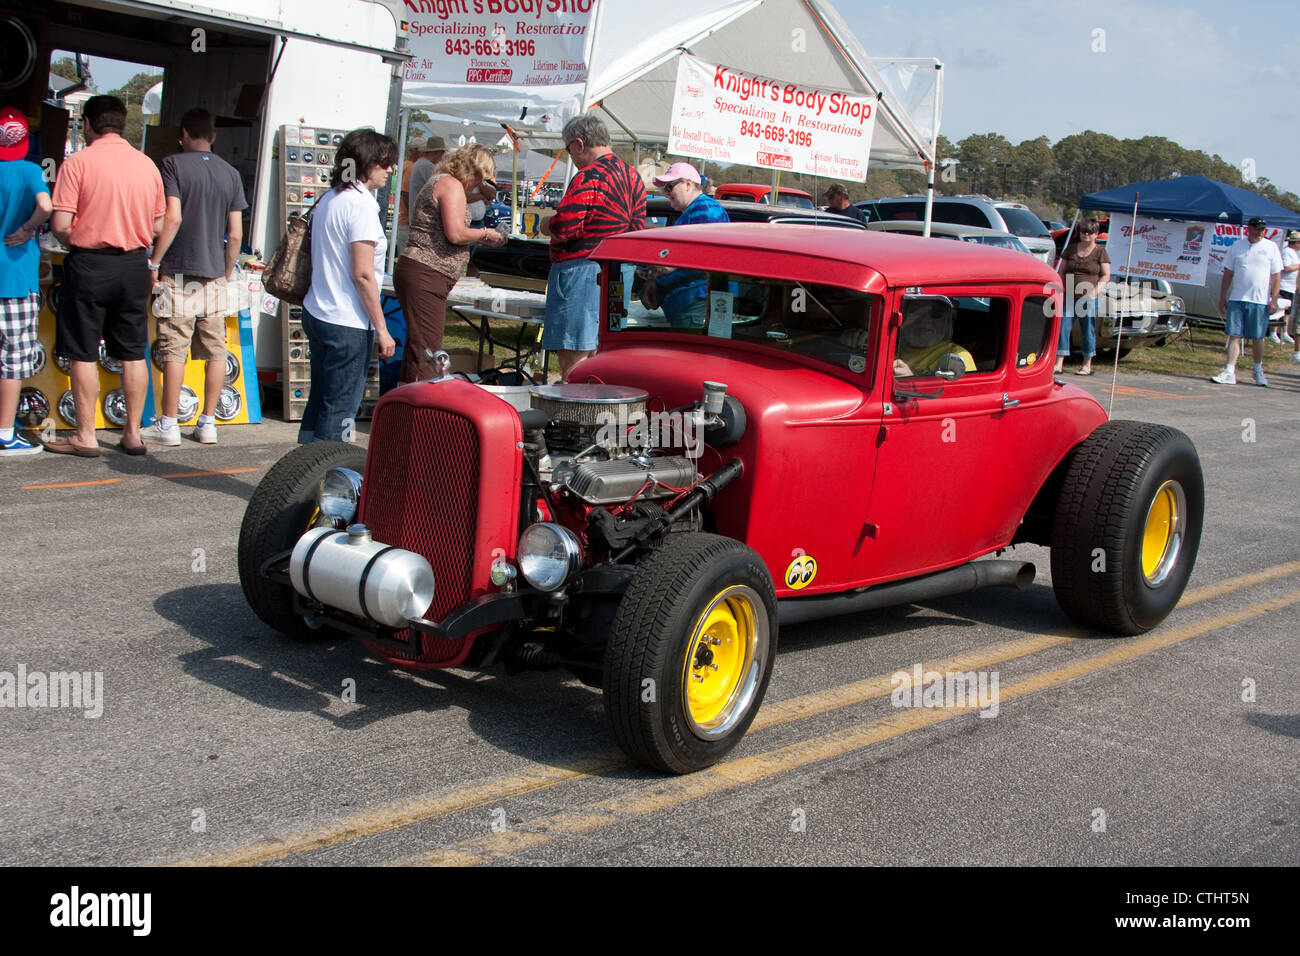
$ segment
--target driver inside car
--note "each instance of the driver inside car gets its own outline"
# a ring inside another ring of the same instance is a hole
[[[976,365],[973,357],[969,351],[952,341],[953,327],[953,311],[950,305],[939,299],[928,299],[905,303],[897,353],[894,363],[894,374],[898,377],[932,375],[939,369],[940,359],[946,354],[955,354],[960,358],[968,372],[975,371]]]

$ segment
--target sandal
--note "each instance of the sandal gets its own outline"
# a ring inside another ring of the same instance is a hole
[[[78,457],[95,458],[100,457],[101,451],[99,447],[87,448],[76,445],[66,439],[59,440],[42,443],[46,451],[56,454],[74,455]]]
[[[1075,370],[1075,375],[1088,376],[1095,374],[1091,368],[1087,369],[1080,368],[1080,369]]]

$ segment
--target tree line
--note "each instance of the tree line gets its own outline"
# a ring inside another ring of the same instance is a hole
[[[1045,218],[1071,218],[1081,195],[1137,182],[1195,174],[1250,190],[1292,211],[1300,211],[1300,196],[1279,189],[1263,176],[1248,180],[1244,174],[1253,174],[1251,160],[1243,161],[1244,169],[1203,151],[1186,149],[1164,137],[1146,136],[1139,139],[1122,139],[1089,130],[1052,143],[1046,135],[1014,144],[998,133],[972,134],[955,143],[939,135],[936,195],[984,194],[994,198],[1023,201]],[[898,170],[870,170],[866,183],[846,183],[853,201],[925,192],[926,178],[921,172]],[[715,182],[771,182],[769,170],[735,166],[725,167],[705,162],[701,172]],[[813,192],[820,205],[828,181],[808,175],[781,173],[780,184]]]

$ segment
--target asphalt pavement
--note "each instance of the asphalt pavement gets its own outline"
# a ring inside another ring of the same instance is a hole
[[[1183,602],[1162,626],[1140,638],[1109,638],[1072,625],[1054,601],[1045,549],[1022,545],[1010,554],[1036,563],[1037,582],[1024,592],[990,591],[783,629],[772,683],[754,728],[724,765],[675,779],[629,765],[611,744],[597,692],[558,672],[402,672],[367,654],[357,641],[297,644],[265,628],[244,604],[236,569],[236,542],[245,502],[268,467],[293,447],[296,425],[223,426],[216,447],[190,442],[133,459],[115,450],[116,434],[101,431],[102,458],[43,455],[0,461],[7,599],[0,672],[89,674],[80,708],[0,706],[0,860],[30,864],[258,863],[691,864],[1295,864],[1300,858],[1300,667],[1295,649],[1300,600],[1300,503],[1294,490],[1300,433],[1300,365],[1261,388],[1172,376],[1119,376],[1112,416],[1173,424],[1194,439],[1207,480],[1206,524],[1196,569]],[[894,707],[891,675],[920,663],[925,670],[975,669],[1000,682],[996,717],[958,708]],[[1069,379],[1108,403],[1109,376]]]

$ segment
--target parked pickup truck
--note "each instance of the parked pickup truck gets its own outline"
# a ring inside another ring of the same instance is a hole
[[[1053,590],[1064,614],[1097,631],[1130,636],[1158,626],[1179,600],[1193,569],[1202,527],[1204,487],[1197,451],[1184,433],[1162,425],[1112,420],[1087,392],[1052,375],[1061,290],[1054,270],[1022,253],[964,243],[805,225],[730,223],[646,230],[606,239],[593,253],[601,268],[600,349],[561,384],[540,386],[521,398],[448,375],[388,391],[375,408],[368,449],[341,443],[306,444],[275,463],[251,497],[240,532],[238,563],[244,596],[266,625],[297,640],[352,634],[388,663],[408,668],[566,669],[601,690],[612,736],[633,760],[676,774],[709,767],[737,746],[763,702],[783,627],[991,586],[1033,588],[1034,567],[1020,559],[990,557],[1021,541],[1049,546]],[[682,310],[662,311],[664,285],[672,285]]]

